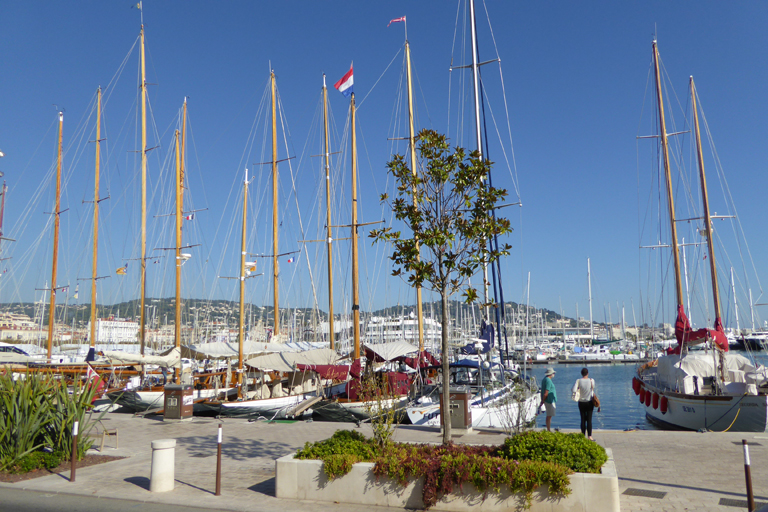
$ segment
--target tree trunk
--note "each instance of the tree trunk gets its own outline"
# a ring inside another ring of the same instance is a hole
[[[441,415],[443,427],[443,444],[451,443],[452,439],[451,431],[450,410],[450,397],[449,346],[448,338],[449,330],[449,319],[448,296],[447,285],[444,284],[441,290],[441,300],[442,316],[441,320],[442,326],[442,332],[441,336],[442,346],[442,370],[443,376],[442,383],[443,387],[442,391],[443,397],[443,410]]]

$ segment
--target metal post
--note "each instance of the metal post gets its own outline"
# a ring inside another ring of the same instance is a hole
[[[216,486],[215,495],[220,497],[221,493],[221,465],[222,443],[222,424],[218,424],[217,458],[216,481]]]
[[[746,485],[748,505],[748,512],[753,512],[755,509],[754,495],[753,492],[751,474],[749,452],[747,439],[743,439],[742,441],[744,453],[744,462]]]
[[[77,449],[78,437],[78,432],[79,422],[75,421],[73,425],[72,432],[72,444],[71,465],[71,469],[70,482],[75,482],[76,474]],[[751,492],[751,485],[750,490]]]

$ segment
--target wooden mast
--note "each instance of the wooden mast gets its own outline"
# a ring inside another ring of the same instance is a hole
[[[697,108],[695,87],[692,75],[690,78],[690,84],[697,151],[698,163],[701,184],[704,214],[704,218],[710,264],[714,303],[716,326],[721,320],[721,316],[719,292],[717,277],[714,247],[712,236],[712,222],[709,208],[707,187],[702,150]]]
[[[328,283],[329,303],[329,311],[328,316],[330,349],[335,350],[334,314],[333,305],[333,297],[332,242],[331,211],[330,163],[329,141],[328,110],[326,79],[325,74],[323,74],[324,140],[325,158],[326,194],[327,202],[326,214],[327,236]]]
[[[277,154],[277,132],[276,109],[276,87],[274,70],[270,74],[272,102],[272,156],[273,208],[273,267],[273,291],[274,335],[280,335],[279,318],[279,300],[278,277],[279,273],[278,266],[278,212],[277,208],[278,196],[278,177]]]
[[[96,341],[96,297],[97,263],[98,231],[99,207],[99,189],[100,167],[100,128],[101,106],[101,88],[99,87],[97,93],[97,122],[96,129],[95,170],[94,207],[93,230],[93,247],[91,288],[90,337],[90,347],[95,347]]]
[[[409,127],[409,140],[412,172],[414,176],[417,174],[417,163],[415,143],[415,135],[413,109],[412,86],[410,47],[407,38],[407,24],[406,26],[406,36],[405,49],[407,64],[408,105]],[[420,285],[416,287],[417,313],[418,335],[419,352],[424,352],[424,332],[422,302],[422,290]],[[414,189],[413,204],[417,207],[417,202]],[[420,253],[417,257],[420,262]],[[417,243],[417,252],[419,246]]]
[[[674,198],[668,151],[668,144],[664,113],[660,71],[659,58],[656,39],[653,42],[653,52],[656,82],[656,89],[659,115],[660,129],[660,135],[662,144],[663,160],[666,182],[666,190],[670,216],[671,232],[671,242],[673,253],[676,284],[677,303],[678,308],[683,306],[684,300],[680,267],[680,260],[677,234],[675,210],[674,205]]]
[[[175,347],[180,348],[181,342],[181,269],[182,262],[181,251],[182,195],[182,181],[180,149],[180,135],[179,130],[175,130],[176,176],[176,186],[175,239],[175,312],[174,316],[175,330],[174,334],[175,342]],[[174,367],[174,382],[179,383],[179,367]]]
[[[63,120],[63,112],[59,112],[59,127],[58,140],[57,163],[56,190],[54,216],[54,234],[52,264],[51,293],[50,301],[49,320],[47,344],[47,358],[49,362],[51,361],[55,318],[55,302],[57,275],[57,267],[60,215],[61,172],[62,160]]]
[[[357,158],[355,124],[355,95],[352,91],[350,101],[351,123],[351,166],[352,176],[351,180],[352,196],[352,263],[353,319],[354,359],[360,359],[360,328],[358,266],[358,242],[357,197]]]
[[[144,28],[142,23],[140,36],[141,48],[141,105],[142,109],[141,116],[142,120],[141,177],[141,242],[140,271],[140,352],[143,356],[145,352],[145,340],[146,332],[145,323],[146,279],[146,195],[147,181],[146,177],[147,159],[146,128],[146,70],[144,36]]]
[[[244,181],[243,194],[242,229],[240,269],[240,273],[239,277],[240,285],[239,321],[238,332],[238,398],[242,398],[243,380],[243,361],[244,357],[243,350],[244,339],[245,293],[245,277],[246,241],[247,206],[248,184],[248,171],[246,168]]]

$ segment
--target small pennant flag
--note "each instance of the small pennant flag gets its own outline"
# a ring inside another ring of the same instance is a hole
[[[292,257],[288,259],[287,262],[288,263],[292,263],[294,262],[294,258]]]
[[[79,283],[76,287],[75,292],[73,297],[76,301],[78,299],[79,295]]]
[[[128,263],[126,263],[126,265],[117,269],[116,272],[117,275],[126,275],[127,273]]]
[[[350,97],[353,92],[353,66],[351,65],[349,71],[333,86],[346,97]]]
[[[59,290],[63,293],[67,293],[69,289],[69,286],[66,286],[62,288]]]
[[[185,220],[193,220],[194,218],[194,213],[193,213],[184,217]]]
[[[387,26],[388,27],[393,23],[402,22],[406,22],[406,18],[407,17],[403,16],[402,17],[390,20],[390,21]]]

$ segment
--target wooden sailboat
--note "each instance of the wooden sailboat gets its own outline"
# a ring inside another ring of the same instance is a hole
[[[637,378],[633,379],[633,389],[644,405],[646,418],[662,427],[693,430],[768,431],[768,377],[763,370],[756,369],[746,357],[728,352],[728,342],[722,326],[712,231],[712,218],[710,214],[699,128],[695,86],[691,77],[690,84],[699,173],[701,183],[705,229],[701,230],[706,234],[716,321],[713,329],[692,330],[684,309],[673,191],[663,102],[658,49],[654,40],[653,51],[661,146],[663,158],[667,200],[671,226],[671,247],[673,252],[677,305],[677,316],[675,331],[678,345],[667,354],[639,369]],[[687,348],[704,342],[711,350],[711,354],[690,353]]]
[[[204,405],[223,416],[234,417],[266,417],[270,419],[292,417],[302,413],[312,414],[309,407],[318,400],[319,380],[314,371],[304,372],[295,370],[296,363],[309,362],[298,355],[291,355],[292,364],[276,355],[272,360],[258,358],[248,361],[248,366],[259,371],[251,373],[255,389],[248,391],[247,386],[250,379],[244,365],[245,279],[256,275],[246,276],[246,240],[248,179],[246,170],[243,205],[240,268],[240,303],[238,357],[238,392],[236,400],[209,400]],[[277,206],[278,176],[276,83],[274,70],[270,74],[272,126],[272,178],[273,206],[272,225],[273,229],[272,248],[273,280],[274,329],[271,342],[278,343],[288,340],[280,331],[279,302],[279,276],[278,257],[286,255],[278,253],[278,229],[279,225]],[[335,353],[329,349],[326,353],[311,351],[327,359],[322,362],[329,364],[335,361]]]

